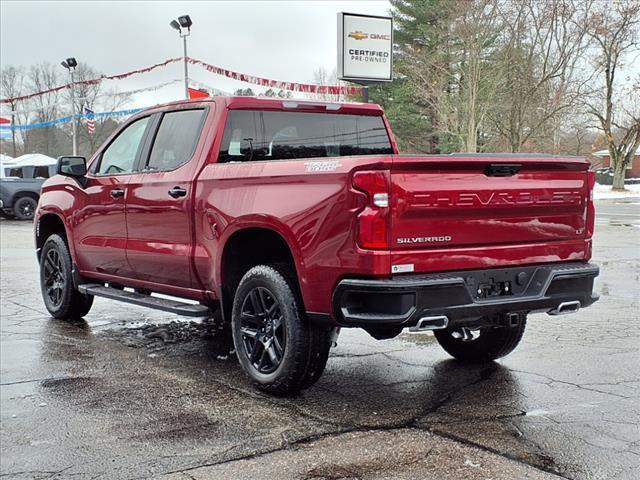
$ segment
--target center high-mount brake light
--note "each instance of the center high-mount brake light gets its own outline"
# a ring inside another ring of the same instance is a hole
[[[365,207],[358,215],[358,244],[361,248],[370,249],[389,249],[390,221],[389,195],[390,171],[360,171],[355,173],[353,177],[353,187],[367,194],[367,203]]]
[[[295,109],[302,108],[324,110],[331,111],[337,111],[341,109],[341,104],[335,103],[321,103],[297,101],[283,101],[282,104],[284,109]]]

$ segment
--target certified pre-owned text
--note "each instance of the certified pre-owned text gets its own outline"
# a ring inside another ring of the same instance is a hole
[[[389,52],[355,49],[349,49],[349,54],[351,55],[351,59],[354,60],[369,62],[374,62],[387,63],[389,56]]]

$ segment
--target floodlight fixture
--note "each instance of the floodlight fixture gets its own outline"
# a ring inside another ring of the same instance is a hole
[[[178,21],[181,27],[189,29],[192,25],[192,21],[189,15],[183,15],[179,17],[178,16]]]

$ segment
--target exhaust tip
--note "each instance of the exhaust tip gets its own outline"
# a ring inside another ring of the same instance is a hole
[[[409,332],[414,332],[429,331],[447,328],[449,320],[447,316],[432,316],[430,317],[423,317],[419,319],[416,325],[409,328]]]
[[[580,301],[572,301],[568,302],[563,302],[559,304],[556,308],[548,312],[549,315],[563,315],[567,314],[576,313],[580,309],[581,305]]]

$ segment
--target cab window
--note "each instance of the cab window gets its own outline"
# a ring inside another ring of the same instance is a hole
[[[200,133],[205,111],[201,109],[196,110],[184,110],[165,113],[162,117],[145,170],[158,171],[166,171],[173,170],[189,161],[193,155]]]
[[[394,153],[382,116],[322,113],[233,110],[228,115],[219,156],[219,162],[270,161],[358,155],[386,155]]]
[[[149,121],[149,117],[145,117],[134,122],[124,129],[110,145],[103,152],[97,172],[98,175],[115,175],[133,172],[137,158],[143,143],[142,140]]]

